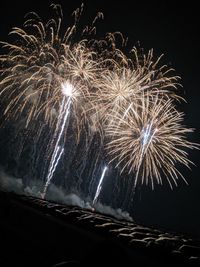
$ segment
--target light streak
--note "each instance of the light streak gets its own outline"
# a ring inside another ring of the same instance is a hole
[[[66,126],[67,120],[69,117],[70,109],[72,101],[73,90],[73,86],[68,82],[66,82],[61,84],[63,94],[64,94],[62,102],[60,108],[57,125],[56,126],[55,136],[54,138],[56,141],[51,159],[49,168],[46,181],[42,195],[43,199],[45,197],[47,189],[52,179],[57,166],[60,159],[64,151],[64,148],[62,148],[60,142],[63,135],[64,130]]]
[[[102,188],[102,184],[105,177],[106,172],[108,168],[106,165],[103,169],[99,182],[97,188],[93,201],[93,204],[94,206],[97,201]]]

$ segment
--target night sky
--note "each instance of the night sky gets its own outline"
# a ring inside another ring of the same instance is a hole
[[[175,1],[148,1],[148,4],[143,1],[104,1],[85,1],[85,12],[84,19],[93,18],[98,11],[104,12],[104,20],[97,23],[97,34],[103,34],[107,32],[119,31],[129,38],[128,49],[140,42],[140,46],[146,51],[154,47],[155,56],[164,53],[163,62],[171,66],[176,69],[176,74],[181,76],[183,85],[182,94],[188,102],[180,104],[179,109],[185,112],[185,124],[197,130],[188,137],[192,141],[200,143],[199,133],[200,127],[200,116],[199,101],[200,97],[199,78],[199,64],[200,60],[199,51],[200,46],[199,39],[199,10],[197,1],[191,1],[184,3],[175,3]],[[200,179],[199,175],[200,171],[200,151],[190,151],[190,159],[197,165],[192,167],[192,171],[182,169],[183,174],[189,183],[189,186],[185,185],[183,181],[179,180],[179,186],[172,191],[170,190],[169,186],[164,187],[158,186],[152,192],[150,188],[138,188],[134,200],[134,217],[139,221],[151,225],[160,226],[172,230],[195,234],[200,236]],[[24,20],[24,15],[30,11],[35,11],[44,18],[48,18],[49,12],[49,5],[52,1],[24,1],[20,0],[13,3],[10,1],[1,1],[0,8],[0,37],[1,41],[6,41],[8,33],[14,25],[21,27]],[[53,1],[62,4],[64,17],[66,21],[74,9],[80,6],[83,1],[72,0],[70,1]]]

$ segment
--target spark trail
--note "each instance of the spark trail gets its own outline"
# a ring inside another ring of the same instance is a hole
[[[54,140],[56,140],[49,167],[46,181],[42,195],[42,198],[44,198],[46,194],[46,192],[50,183],[60,159],[64,151],[64,148],[62,147],[61,140],[62,139],[64,130],[68,121],[72,99],[73,89],[73,85],[68,82],[66,82],[61,84],[63,96],[62,102],[60,107],[58,119],[55,132]]]
[[[99,183],[97,187],[97,188],[94,199],[93,200],[93,206],[95,204],[98,199],[100,193],[102,188],[102,184],[105,177],[106,172],[108,168],[109,167],[105,166],[102,173]]]

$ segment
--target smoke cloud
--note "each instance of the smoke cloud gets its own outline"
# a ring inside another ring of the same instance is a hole
[[[4,191],[14,192],[18,194],[23,194],[23,186],[22,179],[13,177],[10,175],[5,173],[3,169],[1,167],[0,170],[0,189]]]
[[[118,219],[133,221],[133,220],[127,211],[123,211],[119,208],[115,209],[107,205],[97,202],[94,207],[91,204],[93,200],[89,198],[85,199],[78,194],[79,193],[74,193],[66,194],[62,188],[58,187],[53,184],[51,184],[48,189],[48,193],[46,199],[57,203],[64,204],[70,206],[77,206],[84,209],[89,209],[93,210],[95,208],[96,211],[106,215],[110,215]],[[9,192],[13,192],[17,194],[37,197],[41,198],[41,194],[43,187],[43,183],[38,180],[33,180],[29,182],[29,186],[25,187],[21,178],[17,178],[12,176],[8,174],[0,167],[0,190]]]

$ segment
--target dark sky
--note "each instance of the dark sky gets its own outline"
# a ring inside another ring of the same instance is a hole
[[[164,62],[170,65],[176,69],[176,73],[182,77],[183,95],[187,99],[187,104],[181,104],[180,107],[186,114],[185,123],[192,128],[196,128],[196,132],[190,136],[190,140],[200,143],[199,133],[200,127],[200,116],[199,101],[200,97],[199,78],[199,64],[200,60],[199,51],[200,46],[199,39],[199,10],[197,1],[188,1],[185,3],[178,1],[101,1],[96,1],[85,1],[86,18],[88,17],[93,18],[98,11],[104,12],[104,21],[98,24],[98,31],[103,33],[113,31],[119,31],[129,38],[129,47],[134,46],[139,40],[141,47],[147,50],[153,47],[156,55],[164,54]],[[149,224],[160,225],[167,228],[200,235],[200,179],[199,175],[200,171],[200,152],[196,151],[192,151],[190,157],[192,161],[196,164],[196,167],[192,167],[192,171],[183,170],[184,175],[189,183],[189,187],[180,181],[179,186],[172,191],[167,187],[157,187],[155,191],[145,188],[138,190],[135,199],[135,204],[134,213],[136,218],[141,221]],[[50,1],[45,0],[37,1],[23,1],[21,0],[13,2],[3,0],[0,5],[0,39],[4,41],[12,26],[21,26],[24,20],[24,15],[30,11],[35,11],[43,16],[48,18]],[[75,8],[79,7],[82,1],[72,0],[70,1],[65,0],[61,1],[54,1],[62,4],[66,20]]]

